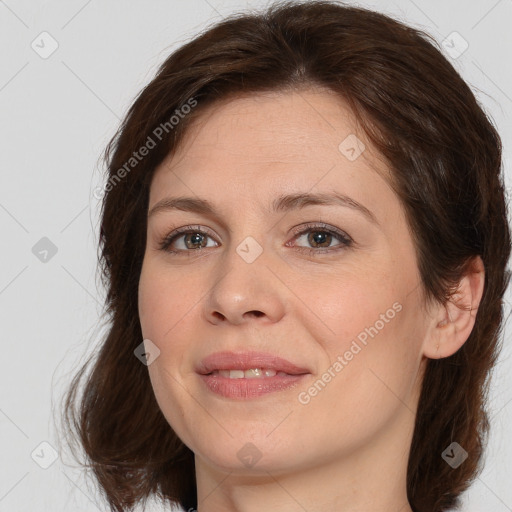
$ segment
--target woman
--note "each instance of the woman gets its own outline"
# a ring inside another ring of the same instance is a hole
[[[330,2],[278,3],[260,15],[238,15],[222,21],[172,54],[134,103],[106,153],[109,172],[103,200],[101,231],[101,261],[112,325],[99,353],[76,376],[67,399],[67,415],[113,511],[127,510],[155,495],[186,510],[211,511],[267,510],[441,512],[453,508],[478,471],[489,426],[484,401],[490,371],[497,357],[510,244],[501,171],[501,138],[462,79],[426,35],[378,13]],[[78,397],[79,383],[87,375],[83,396]]]

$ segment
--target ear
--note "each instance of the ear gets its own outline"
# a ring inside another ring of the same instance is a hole
[[[428,329],[424,341],[423,352],[426,357],[433,359],[438,359],[448,357],[458,351],[467,340],[474,326],[477,312],[483,293],[485,277],[485,272],[483,262],[480,256],[476,256],[470,262],[466,273],[460,282],[456,292],[445,305],[439,304],[433,308],[433,313],[429,321]]]

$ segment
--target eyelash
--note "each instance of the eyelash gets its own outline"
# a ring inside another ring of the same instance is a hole
[[[337,251],[352,246],[353,240],[347,234],[328,225],[321,223],[309,224],[302,226],[300,230],[294,233],[293,240],[300,238],[301,236],[310,232],[315,232],[326,233],[335,237],[341,243],[333,247],[319,249],[304,247],[297,247],[298,250],[314,256],[321,254]],[[172,232],[164,237],[159,243],[159,249],[172,254],[184,253],[188,256],[194,256],[203,251],[202,247],[198,249],[176,250],[169,249],[171,244],[182,235],[191,234],[198,234],[213,238],[209,233],[205,231],[199,226],[185,226]]]

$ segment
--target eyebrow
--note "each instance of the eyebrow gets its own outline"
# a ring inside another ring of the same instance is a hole
[[[371,222],[379,226],[379,224],[375,216],[370,210],[360,203],[345,195],[337,193],[297,193],[280,196],[273,201],[271,205],[271,211],[276,213],[288,211],[314,205],[339,206],[347,207],[360,212]],[[216,215],[216,210],[212,203],[204,199],[191,197],[177,197],[173,198],[165,198],[154,205],[148,212],[148,218],[159,212],[177,210],[194,213],[208,215]]]

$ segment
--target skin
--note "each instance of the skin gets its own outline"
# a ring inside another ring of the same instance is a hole
[[[457,351],[471,333],[485,278],[480,258],[474,261],[473,271],[461,281],[458,298],[473,309],[469,312],[453,304],[424,306],[414,247],[402,206],[386,181],[389,170],[359,128],[347,106],[335,95],[317,87],[301,91],[259,94],[218,103],[195,122],[177,152],[165,160],[156,171],[150,188],[149,211],[164,198],[182,196],[200,197],[214,203],[217,213],[211,215],[164,209],[149,215],[146,250],[139,285],[139,311],[143,336],[157,346],[161,353],[148,368],[156,399],[171,427],[195,455],[199,511],[274,511],[412,512],[406,496],[406,470],[421,382],[427,358],[447,357]],[[194,370],[203,357],[221,350],[245,350],[269,351],[311,371],[297,387],[250,400],[233,400],[210,393]],[[359,210],[337,205],[315,205],[280,213],[271,213],[270,202],[281,194],[334,191],[347,195],[370,210],[378,223],[372,223]],[[175,229],[192,224],[207,230],[202,251],[186,247],[187,235],[181,235],[172,244],[181,254],[159,249],[159,242]],[[323,245],[332,251],[317,247],[307,234],[326,233],[319,227],[297,237],[291,229],[321,221],[348,234],[354,244],[346,246],[334,236]],[[365,329],[376,324],[383,314],[388,320],[337,373],[332,367]],[[367,148],[352,162],[337,148],[349,134],[356,134]],[[264,251],[250,264],[235,249],[250,235]],[[256,448],[260,460],[249,467],[236,454],[250,441]],[[306,391],[331,368],[331,380],[313,397]],[[393,304],[401,310],[389,319]],[[299,248],[310,248],[318,253],[310,255]]]

